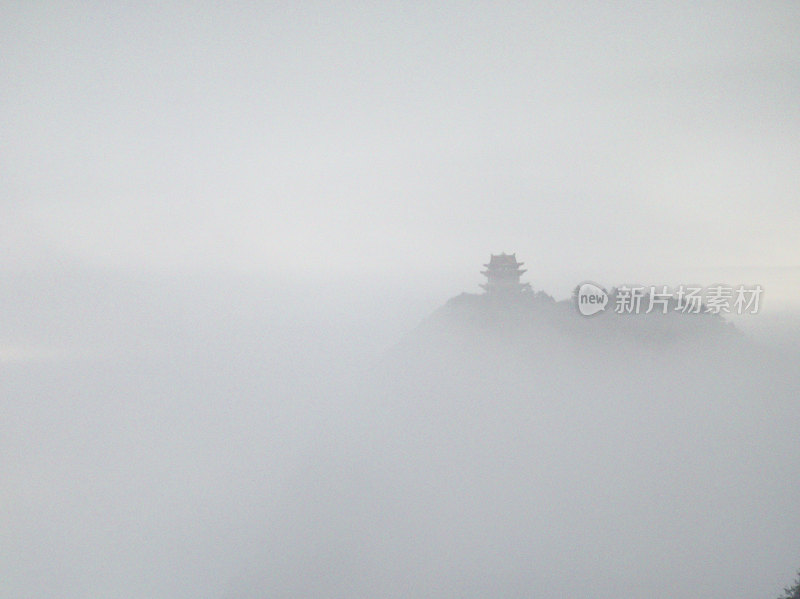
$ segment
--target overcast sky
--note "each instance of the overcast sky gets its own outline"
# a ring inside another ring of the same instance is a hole
[[[445,281],[448,290],[477,289],[478,270],[490,252],[515,251],[528,264],[532,285],[563,294],[581,279],[593,277],[605,284],[694,282],[763,283],[774,300],[789,301],[800,282],[800,202],[800,5],[792,2],[592,3],[263,3],[4,3],[1,11],[0,269],[25,269],[69,266],[178,271],[234,271],[313,280],[398,274]]]

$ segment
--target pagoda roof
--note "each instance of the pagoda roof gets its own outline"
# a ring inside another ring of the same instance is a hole
[[[502,253],[497,255],[493,254],[490,257],[490,263],[482,265],[488,268],[500,266],[505,266],[503,267],[511,266],[516,267],[521,266],[525,262],[517,262],[515,253],[509,254]]]
[[[489,269],[480,272],[487,277],[490,275],[498,275],[498,274],[511,272],[511,273],[520,275],[528,271],[526,269],[517,268],[513,271],[508,270],[500,271]],[[522,264],[521,262],[516,266],[521,266]]]

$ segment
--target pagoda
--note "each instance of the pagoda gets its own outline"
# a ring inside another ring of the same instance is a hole
[[[520,282],[521,275],[526,272],[526,269],[519,268],[525,263],[517,262],[516,254],[507,254],[503,253],[498,255],[491,254],[490,263],[482,265],[487,269],[481,272],[488,279],[486,283],[480,285],[489,293],[518,293],[531,290],[529,284]]]

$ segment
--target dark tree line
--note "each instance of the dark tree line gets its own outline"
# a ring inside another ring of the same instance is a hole
[[[800,570],[798,573],[798,577],[795,581],[794,585],[790,587],[784,588],[784,593],[777,599],[800,599]]]

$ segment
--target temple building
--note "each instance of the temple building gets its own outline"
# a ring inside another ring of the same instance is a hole
[[[480,285],[489,293],[517,293],[531,290],[529,283],[520,283],[520,277],[527,270],[519,268],[525,263],[517,262],[515,254],[507,254],[503,253],[498,255],[491,255],[489,264],[483,264],[486,269],[481,273],[487,277],[487,282]]]

